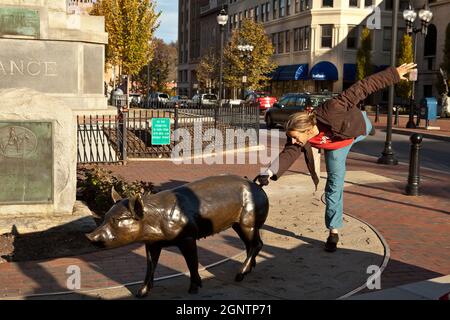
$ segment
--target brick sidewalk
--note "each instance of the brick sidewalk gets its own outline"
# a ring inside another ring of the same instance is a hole
[[[396,180],[396,182],[377,185],[352,185],[345,188],[344,203],[345,212],[363,220],[375,227],[387,241],[391,250],[391,259],[382,279],[382,287],[386,288],[445,275],[450,274],[450,175],[430,170],[422,170],[421,190],[423,195],[416,197],[407,196],[404,191],[408,175],[408,169],[406,165],[389,166],[376,164],[376,158],[351,153],[348,160],[347,171],[366,171]],[[216,174],[231,173],[243,176],[255,177],[259,169],[259,165],[218,165],[212,166],[198,165],[178,166],[168,162],[132,162],[127,167],[109,166],[107,167],[131,180],[138,178],[154,182],[157,186],[162,188],[171,187],[200,178]],[[299,159],[286,174],[303,173],[307,172],[303,159]],[[325,168],[324,162],[321,169]]]
[[[375,164],[376,159],[351,153],[348,162],[347,171],[366,171],[393,179],[396,182],[366,185],[350,185],[345,188],[344,211],[367,222],[377,229],[388,242],[391,252],[390,260],[382,278],[382,289],[440,276],[450,274],[450,175],[428,170],[422,170],[422,196],[412,197],[404,195],[404,189],[409,169],[405,165],[389,166]],[[77,257],[32,262],[9,264],[0,264],[0,283],[4,285],[2,294],[8,296],[20,295],[32,292],[64,291],[67,276],[65,266],[69,264],[79,265],[88,276],[85,280],[91,287],[112,286],[127,282],[141,281],[145,267],[142,248],[137,247],[127,255],[123,255],[118,263],[111,255],[117,256],[114,250]],[[131,162],[125,166],[104,166],[130,181],[138,179],[152,182],[160,189],[166,189],[207,176],[226,173],[230,173],[253,178],[259,171],[260,165],[176,165],[169,161],[150,161],[148,162]],[[239,252],[236,245],[215,237],[213,241],[201,241],[206,247],[201,255],[203,265],[231,256]],[[175,270],[183,270],[184,262],[180,255],[161,259],[163,265],[171,267],[159,268],[160,276],[166,275]],[[299,159],[286,174],[303,174],[307,172],[303,159]],[[117,263],[129,266],[127,274],[117,274]],[[59,275],[53,278],[49,271],[51,268]],[[227,239],[232,239],[231,234],[222,235]]]

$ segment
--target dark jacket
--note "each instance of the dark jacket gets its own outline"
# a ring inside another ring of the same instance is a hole
[[[324,103],[315,110],[318,121],[329,127],[334,137],[344,139],[353,138],[366,134],[366,125],[362,113],[356,106],[371,94],[388,86],[398,83],[400,79],[399,75],[395,67],[390,67],[385,70],[370,76],[356,83],[336,97]],[[274,174],[271,179],[276,180],[283,175],[301,154],[305,152],[305,160],[316,187],[319,180],[314,169],[314,163],[310,144],[308,143],[303,147],[293,144],[289,137],[287,142],[276,161],[278,162],[278,169],[275,165],[275,160],[269,168]]]

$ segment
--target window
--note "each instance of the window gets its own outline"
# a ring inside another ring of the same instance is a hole
[[[409,7],[409,0],[400,0],[399,7],[399,12],[401,12]]]
[[[254,8],[251,8],[249,11],[249,18],[252,19],[254,18]]]
[[[273,19],[277,19],[277,12],[278,2],[277,0],[273,0],[273,6],[272,4],[273,14]]]
[[[296,13],[300,12],[300,0],[295,0],[294,7],[294,12]]]
[[[278,54],[284,53],[285,37],[285,32],[279,32],[278,35]]]
[[[291,0],[286,0],[286,15],[288,16],[290,15],[291,7]]]
[[[255,17],[255,22],[258,22],[260,7],[258,6],[256,6],[254,10],[255,14],[254,19]]]
[[[306,26],[308,27],[305,27],[305,31],[304,46],[303,45],[304,49],[305,50],[309,50],[310,48],[309,43],[310,45],[310,26]]]
[[[288,53],[290,52],[290,39],[291,35],[290,30],[286,30],[288,31],[285,31],[285,50],[286,48],[285,52]]]
[[[300,40],[299,37],[300,32],[300,28],[295,28],[294,31],[294,51],[298,51],[300,50],[299,47]]]
[[[349,0],[349,7],[358,7],[358,0]]]
[[[265,8],[266,4],[262,4],[261,7],[261,22],[264,22],[265,20]]]
[[[347,45],[347,49],[357,49],[358,30],[358,26],[354,25],[350,25],[348,26]]]
[[[304,50],[304,34],[305,28],[300,28],[299,31],[299,50]]]
[[[273,33],[272,36],[272,45],[274,49],[274,52],[276,55],[277,51],[277,33]]]
[[[383,51],[390,51],[392,38],[392,28],[390,27],[384,27],[383,30]]]
[[[332,46],[332,31],[333,25],[321,25],[321,47],[324,48],[331,48]]]
[[[307,27],[298,28],[294,29],[294,51],[297,51],[308,50],[309,48],[310,26],[305,26]]]
[[[248,17],[248,11],[246,10],[244,10],[244,19],[247,19]]]
[[[427,31],[427,35],[425,37],[424,52],[424,56],[434,56],[436,55],[436,51],[437,33],[436,28],[434,24],[430,24]]]
[[[385,0],[385,10],[390,11],[392,11],[393,7],[393,0]]]
[[[300,10],[303,11],[310,9],[310,0],[300,0]]]
[[[383,39],[382,50],[385,51],[390,52],[391,48],[392,36],[392,28],[390,27],[384,27],[383,30]],[[398,28],[397,33],[397,52],[399,51],[400,45],[402,40],[405,33],[405,28]]]
[[[322,0],[322,7],[333,7],[333,0]]]
[[[243,17],[242,16],[242,12],[239,12],[239,24],[238,22],[239,28],[242,26],[242,21]]]
[[[373,0],[364,0],[365,7],[369,7],[373,5]]]
[[[266,5],[266,21],[269,21],[270,9],[270,2],[267,2]]]
[[[279,0],[279,16],[280,18],[285,16],[285,1],[287,0]]]
[[[432,85],[424,85],[423,88],[423,93],[424,97],[429,97],[433,96],[432,91]]]

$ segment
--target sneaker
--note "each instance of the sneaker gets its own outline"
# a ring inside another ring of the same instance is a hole
[[[325,251],[330,252],[335,252],[337,248],[337,244],[339,240],[339,237],[337,233],[330,233],[330,234],[325,244]]]
[[[372,126],[371,131],[369,133],[370,136],[374,136],[376,132],[375,128],[373,127],[375,126]]]

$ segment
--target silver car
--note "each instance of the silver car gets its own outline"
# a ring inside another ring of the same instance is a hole
[[[147,102],[148,107],[152,108],[155,107],[161,107],[165,105],[169,100],[169,98],[170,98],[168,94],[160,92],[154,92],[149,94]]]

